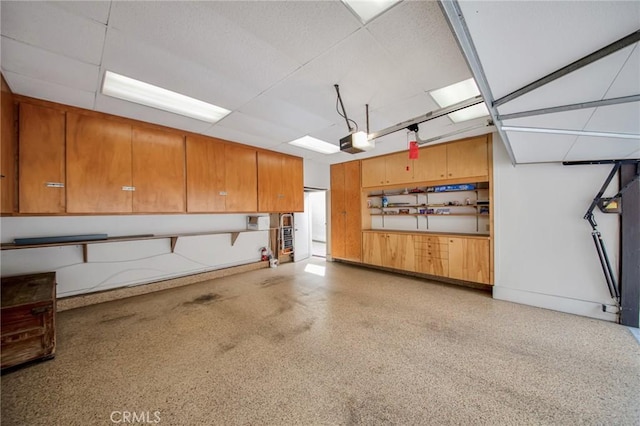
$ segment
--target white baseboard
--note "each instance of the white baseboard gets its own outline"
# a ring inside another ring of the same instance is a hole
[[[617,315],[613,313],[602,312],[602,303],[573,299],[555,295],[551,295],[499,286],[494,286],[493,291],[493,298],[496,299],[553,310],[573,314],[604,320],[613,322],[617,322]],[[615,309],[612,305],[607,307],[612,310]]]

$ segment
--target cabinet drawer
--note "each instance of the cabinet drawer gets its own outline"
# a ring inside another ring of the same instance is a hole
[[[444,259],[430,258],[416,258],[416,272],[439,276],[447,276],[449,272],[449,264],[448,260]]]
[[[417,246],[414,248],[416,257],[429,258],[444,259],[448,259],[448,246],[441,245],[437,245],[432,247],[421,246]]]
[[[416,244],[428,244],[435,245],[433,244],[444,245],[448,245],[448,238],[446,237],[432,236],[415,236],[414,240]]]

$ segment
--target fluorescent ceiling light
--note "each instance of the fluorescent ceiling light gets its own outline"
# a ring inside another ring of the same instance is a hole
[[[550,134],[573,135],[579,136],[602,137],[629,139],[635,139],[640,140],[640,135],[636,134],[623,133],[590,131],[572,130],[559,129],[537,128],[524,127],[502,126],[502,130],[507,131]]]
[[[447,115],[454,123],[456,123],[490,115],[485,103],[480,103],[454,112]]]
[[[307,135],[303,137],[290,142],[289,144],[307,149],[325,154],[331,154],[339,152],[340,148],[336,145],[317,139]]]
[[[345,5],[355,14],[359,17],[364,24],[365,24],[377,17],[396,4],[401,0],[342,0]]]
[[[440,107],[444,108],[474,97],[480,95],[480,92],[473,78],[465,80],[430,92],[429,93]]]
[[[441,108],[448,107],[455,104],[480,95],[480,92],[473,78],[472,78],[429,92],[431,96]],[[479,104],[448,114],[448,117],[455,123],[469,120],[489,115],[489,112],[485,104]]]
[[[110,71],[106,71],[102,89],[103,94],[128,101],[182,115],[207,122],[214,123],[229,114],[231,111],[172,91],[137,80]]]

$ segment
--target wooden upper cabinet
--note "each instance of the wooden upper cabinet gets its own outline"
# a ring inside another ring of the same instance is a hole
[[[67,212],[74,213],[126,213],[132,211],[132,171],[131,126],[122,122],[67,112],[67,145],[66,153],[67,175]]]
[[[184,136],[160,130],[133,127],[131,143],[132,161],[131,165],[133,188],[132,211],[142,213],[154,213],[158,212],[173,213],[185,211],[185,151]]]
[[[488,142],[487,134],[482,136],[447,144],[447,179],[473,177],[487,177],[489,173]]]
[[[224,168],[226,176],[225,182],[226,202],[226,212],[255,212],[258,210],[257,179],[257,154],[255,149],[249,148],[234,144],[226,144],[225,149],[225,164]]]
[[[224,212],[226,208],[225,186],[225,143],[213,139],[189,135],[186,139],[187,196],[187,212]]]
[[[187,203],[189,212],[257,212],[257,179],[256,150],[216,139],[189,135],[187,139]]]
[[[373,158],[365,159],[361,161],[361,169],[362,187],[372,187],[385,185],[386,175],[386,157],[375,157]]]
[[[65,175],[65,112],[57,110],[25,103],[21,103],[19,113],[19,212],[24,213],[62,213],[66,212]]]
[[[415,182],[421,182],[446,179],[447,173],[447,149],[446,145],[436,145],[420,149],[418,159],[414,160],[412,165],[414,173],[413,174]]]
[[[258,170],[258,212],[291,212],[304,210],[304,191],[303,162],[301,158],[288,156],[274,152],[260,151],[257,156]]]
[[[15,211],[16,189],[17,184],[16,169],[16,153],[15,110],[13,100],[13,96],[3,77],[0,77],[1,81],[0,103],[0,128],[1,132],[0,137],[0,211],[3,213],[11,213]]]
[[[386,185],[397,184],[406,184],[414,182],[413,176],[412,163],[413,161],[409,159],[408,151],[404,151],[386,156],[385,169],[385,177],[386,175],[385,183]]]

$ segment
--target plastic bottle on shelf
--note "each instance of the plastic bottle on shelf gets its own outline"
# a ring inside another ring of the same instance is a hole
[[[383,196],[382,199],[382,207],[387,207],[388,205],[388,200],[386,196]]]

